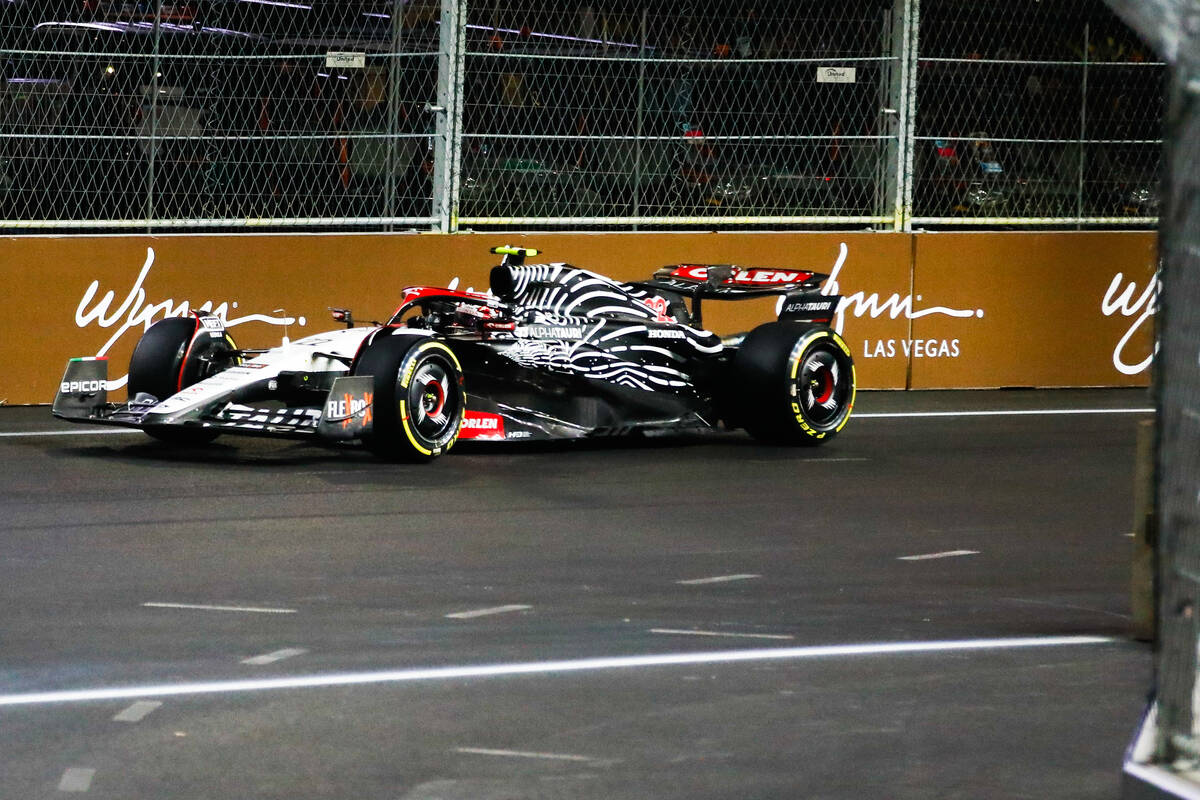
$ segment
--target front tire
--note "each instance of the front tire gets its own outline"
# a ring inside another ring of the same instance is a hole
[[[168,318],[153,324],[140,339],[131,357],[127,390],[130,401],[140,394],[149,394],[160,402],[221,369],[212,357],[219,350],[235,351],[237,347],[227,333],[221,340],[199,334],[199,319],[191,316]],[[209,443],[220,434],[212,430],[177,427],[149,427],[143,429],[150,436],[165,442],[189,445]]]
[[[461,366],[449,346],[435,339],[407,336],[385,336],[371,343],[359,358],[353,373],[374,376],[373,419],[371,433],[363,437],[364,444],[378,456],[392,460],[428,462],[449,450],[458,439],[466,404]]]
[[[854,364],[848,346],[834,330],[789,322],[774,322],[757,327],[743,341],[732,363],[731,403],[740,423],[753,436],[763,442],[793,445],[818,445],[834,437],[845,425],[852,411],[856,392]]]

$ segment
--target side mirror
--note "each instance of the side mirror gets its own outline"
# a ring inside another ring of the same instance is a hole
[[[333,320],[345,324],[348,329],[354,327],[354,322],[352,313],[349,309],[329,307]]]

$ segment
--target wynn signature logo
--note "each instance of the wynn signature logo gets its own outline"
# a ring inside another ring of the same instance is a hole
[[[114,307],[117,292],[110,290],[97,299],[100,288],[100,280],[93,280],[81,298],[75,313],[75,322],[79,328],[85,329],[92,325],[113,332],[109,338],[94,355],[103,356],[129,332],[140,328],[143,332],[159,319],[186,316],[193,310],[204,312],[221,318],[228,329],[251,321],[286,327],[293,324],[306,325],[305,317],[276,316],[265,314],[249,314],[229,319],[229,310],[238,308],[238,302],[225,301],[218,303],[210,299],[195,307],[188,300],[178,301],[170,298],[156,302],[148,302],[144,284],[155,262],[156,255],[153,247],[148,247],[146,259],[132,286],[120,303]],[[128,375],[115,378],[109,377],[108,389],[122,388],[126,383]]]
[[[845,316],[848,312],[857,318],[867,316],[875,320],[887,314],[893,320],[902,317],[910,320],[936,314],[959,318],[984,317],[984,309],[957,309],[941,306],[934,306],[918,309],[914,307],[914,296],[895,293],[882,300],[879,293],[869,294],[862,290],[843,297],[835,313],[835,329],[839,334],[843,333]],[[837,295],[840,289],[838,279],[848,255],[848,246],[843,241],[840,245],[838,257],[822,290],[822,295]],[[915,300],[922,301],[921,295],[916,295]]]
[[[1111,282],[1102,301],[1101,311],[1107,318],[1119,313],[1125,318],[1134,320],[1118,342],[1113,353],[1113,365],[1121,374],[1132,375],[1140,373],[1148,369],[1158,349],[1157,342],[1150,355],[1141,361],[1131,364],[1126,359],[1125,350],[1133,336],[1157,313],[1161,282],[1156,275],[1140,293],[1135,280],[1124,284],[1124,274],[1118,271]]]

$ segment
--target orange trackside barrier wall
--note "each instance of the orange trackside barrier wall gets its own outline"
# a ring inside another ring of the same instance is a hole
[[[0,269],[6,309],[0,320],[0,401],[15,404],[50,403],[69,356],[108,355],[110,380],[121,387],[134,343],[149,322],[196,307],[224,314],[239,345],[260,348],[334,327],[327,306],[351,307],[359,321],[386,319],[395,308],[405,285],[444,285],[457,277],[459,288],[486,288],[491,246],[515,243],[544,251],[535,261],[564,261],[625,280],[646,278],[659,266],[679,262],[728,263],[810,269],[831,274],[830,287],[845,297],[837,322],[854,352],[861,388],[904,389],[1021,386],[1136,386],[1148,384],[1156,294],[1156,239],[1153,233],[790,233],[392,234],[23,237],[4,239]],[[723,334],[747,329],[775,317],[772,300],[705,304],[705,325]]]

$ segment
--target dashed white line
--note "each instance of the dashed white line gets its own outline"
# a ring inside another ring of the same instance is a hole
[[[703,664],[727,664],[758,661],[975,651],[1109,644],[1119,641],[1112,637],[1090,636],[1048,636],[1019,638],[875,643],[603,657],[571,660],[403,669],[371,672],[304,675],[251,680],[232,680],[122,687],[107,687],[0,695],[0,706],[93,701],[119,699],[291,689],[538,674],[542,675],[574,672]]]
[[[657,634],[685,635],[715,637],[750,638],[780,640],[787,640],[794,639],[793,635],[771,634],[762,634],[708,631],[685,629],[654,628],[648,631]]]
[[[136,722],[140,721],[162,705],[162,701],[138,701],[120,712],[111,719],[114,721],[131,722]]]
[[[248,665],[263,665],[273,663],[285,659],[305,654],[308,650],[300,648],[287,648],[244,659],[240,663]]]
[[[96,771],[92,768],[85,768],[73,767],[65,770],[58,785],[58,790],[64,792],[88,792]]]
[[[216,611],[286,614],[297,613],[295,609],[212,605],[191,604],[160,602],[147,602],[142,604],[143,607]]]
[[[455,752],[467,754],[472,754],[496,756],[580,762],[594,763],[603,760],[585,756],[577,755],[496,749],[463,747],[455,748]]]
[[[498,614],[527,610],[533,607],[529,605],[515,604],[452,613],[444,615],[446,618],[457,619],[469,619]]]
[[[956,557],[979,554],[981,551],[967,550],[953,550],[948,551],[899,557],[897,560],[912,561],[917,561]]]
[[[678,585],[696,585],[720,583],[761,578],[761,574],[734,574],[732,575],[727,575],[675,581]]]

